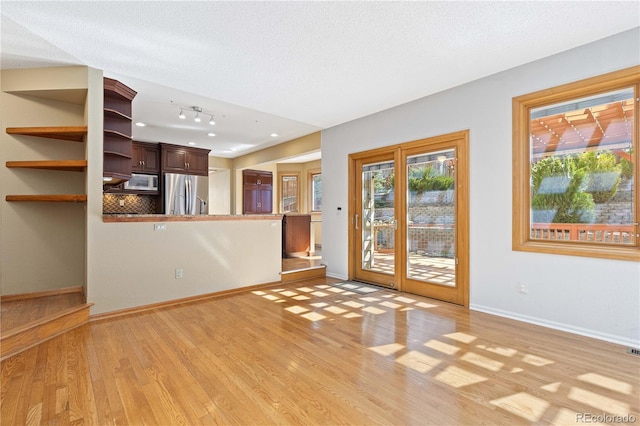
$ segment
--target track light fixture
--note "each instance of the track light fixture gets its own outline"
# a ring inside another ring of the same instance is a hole
[[[204,111],[201,107],[197,106],[192,106],[190,107],[180,107],[180,112],[178,116],[181,119],[185,119],[186,117],[184,110],[190,110],[195,112],[194,121],[198,123],[202,121],[200,114],[206,115],[210,115],[209,125],[215,125],[214,116],[212,113]]]

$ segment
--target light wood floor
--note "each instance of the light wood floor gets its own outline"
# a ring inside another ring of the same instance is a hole
[[[1,365],[1,424],[191,425],[216,423],[246,425],[288,424],[321,425],[346,424],[496,425],[580,423],[580,415],[612,415],[640,417],[640,357],[627,354],[621,346],[499,318],[433,300],[385,289],[362,296],[330,286],[338,280],[322,278],[90,323],[6,360]]]
[[[57,313],[69,308],[84,304],[84,296],[80,293],[68,293],[58,295],[10,301],[3,301],[0,305],[0,332],[2,333],[26,324]]]

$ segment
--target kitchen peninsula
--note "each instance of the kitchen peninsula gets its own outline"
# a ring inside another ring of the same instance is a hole
[[[281,229],[282,215],[196,215],[192,216],[178,215],[111,214],[101,216],[102,224],[99,228],[101,244],[92,254],[100,257],[101,262],[95,262],[90,271],[98,285],[89,287],[89,300],[95,301],[91,315],[116,314],[150,306],[178,303],[185,300],[232,291],[239,288],[281,282]]]

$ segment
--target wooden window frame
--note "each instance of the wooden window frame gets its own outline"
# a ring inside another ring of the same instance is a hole
[[[640,109],[638,103],[638,98],[640,91],[640,65],[621,70],[513,98],[513,195],[513,208],[512,247],[514,251],[522,251],[634,261],[640,261],[640,240],[638,227],[640,204],[639,181],[640,174],[639,147]],[[634,140],[634,201],[635,245],[624,246],[620,245],[608,246],[601,244],[565,241],[548,241],[530,239],[530,137],[529,126],[531,109],[590,96],[633,86],[635,99],[633,136]]]
[[[300,189],[301,181],[301,177],[299,172],[278,172],[278,191],[279,213],[297,213],[301,211]],[[285,211],[283,204],[283,177],[294,177],[297,179],[296,196],[296,201],[298,208],[294,211]]]
[[[309,205],[308,205],[310,213],[321,213],[322,210],[313,210],[314,203],[313,202],[313,196],[314,198],[313,189],[313,176],[318,175],[322,175],[321,169],[314,169],[308,171],[308,192],[309,196],[308,199]]]

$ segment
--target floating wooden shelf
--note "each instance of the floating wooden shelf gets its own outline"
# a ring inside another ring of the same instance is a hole
[[[133,119],[129,116],[118,111],[114,109],[108,108],[104,108],[104,112],[105,116],[112,116],[110,117],[125,119],[129,121]]]
[[[104,155],[108,155],[120,157],[130,159],[132,158],[132,155],[128,155],[120,152],[104,150]]]
[[[84,171],[87,166],[87,160],[49,160],[45,161],[6,161],[6,168],[19,168],[42,169],[52,170],[73,171]]]
[[[104,172],[103,174],[103,178],[111,178],[111,181],[103,181],[103,185],[108,186],[112,186],[117,185],[121,183],[130,179],[132,175],[128,174],[119,173],[111,172]]]
[[[87,132],[87,126],[59,126],[55,127],[9,127],[5,130],[7,134],[23,135],[62,140],[78,142],[84,142]]]
[[[40,194],[36,195],[6,195],[6,201],[11,202],[80,202],[87,202],[87,195],[83,194]]]
[[[131,140],[131,136],[129,136],[120,132],[116,132],[118,131],[104,129],[104,134],[107,136],[119,138],[129,140]]]

